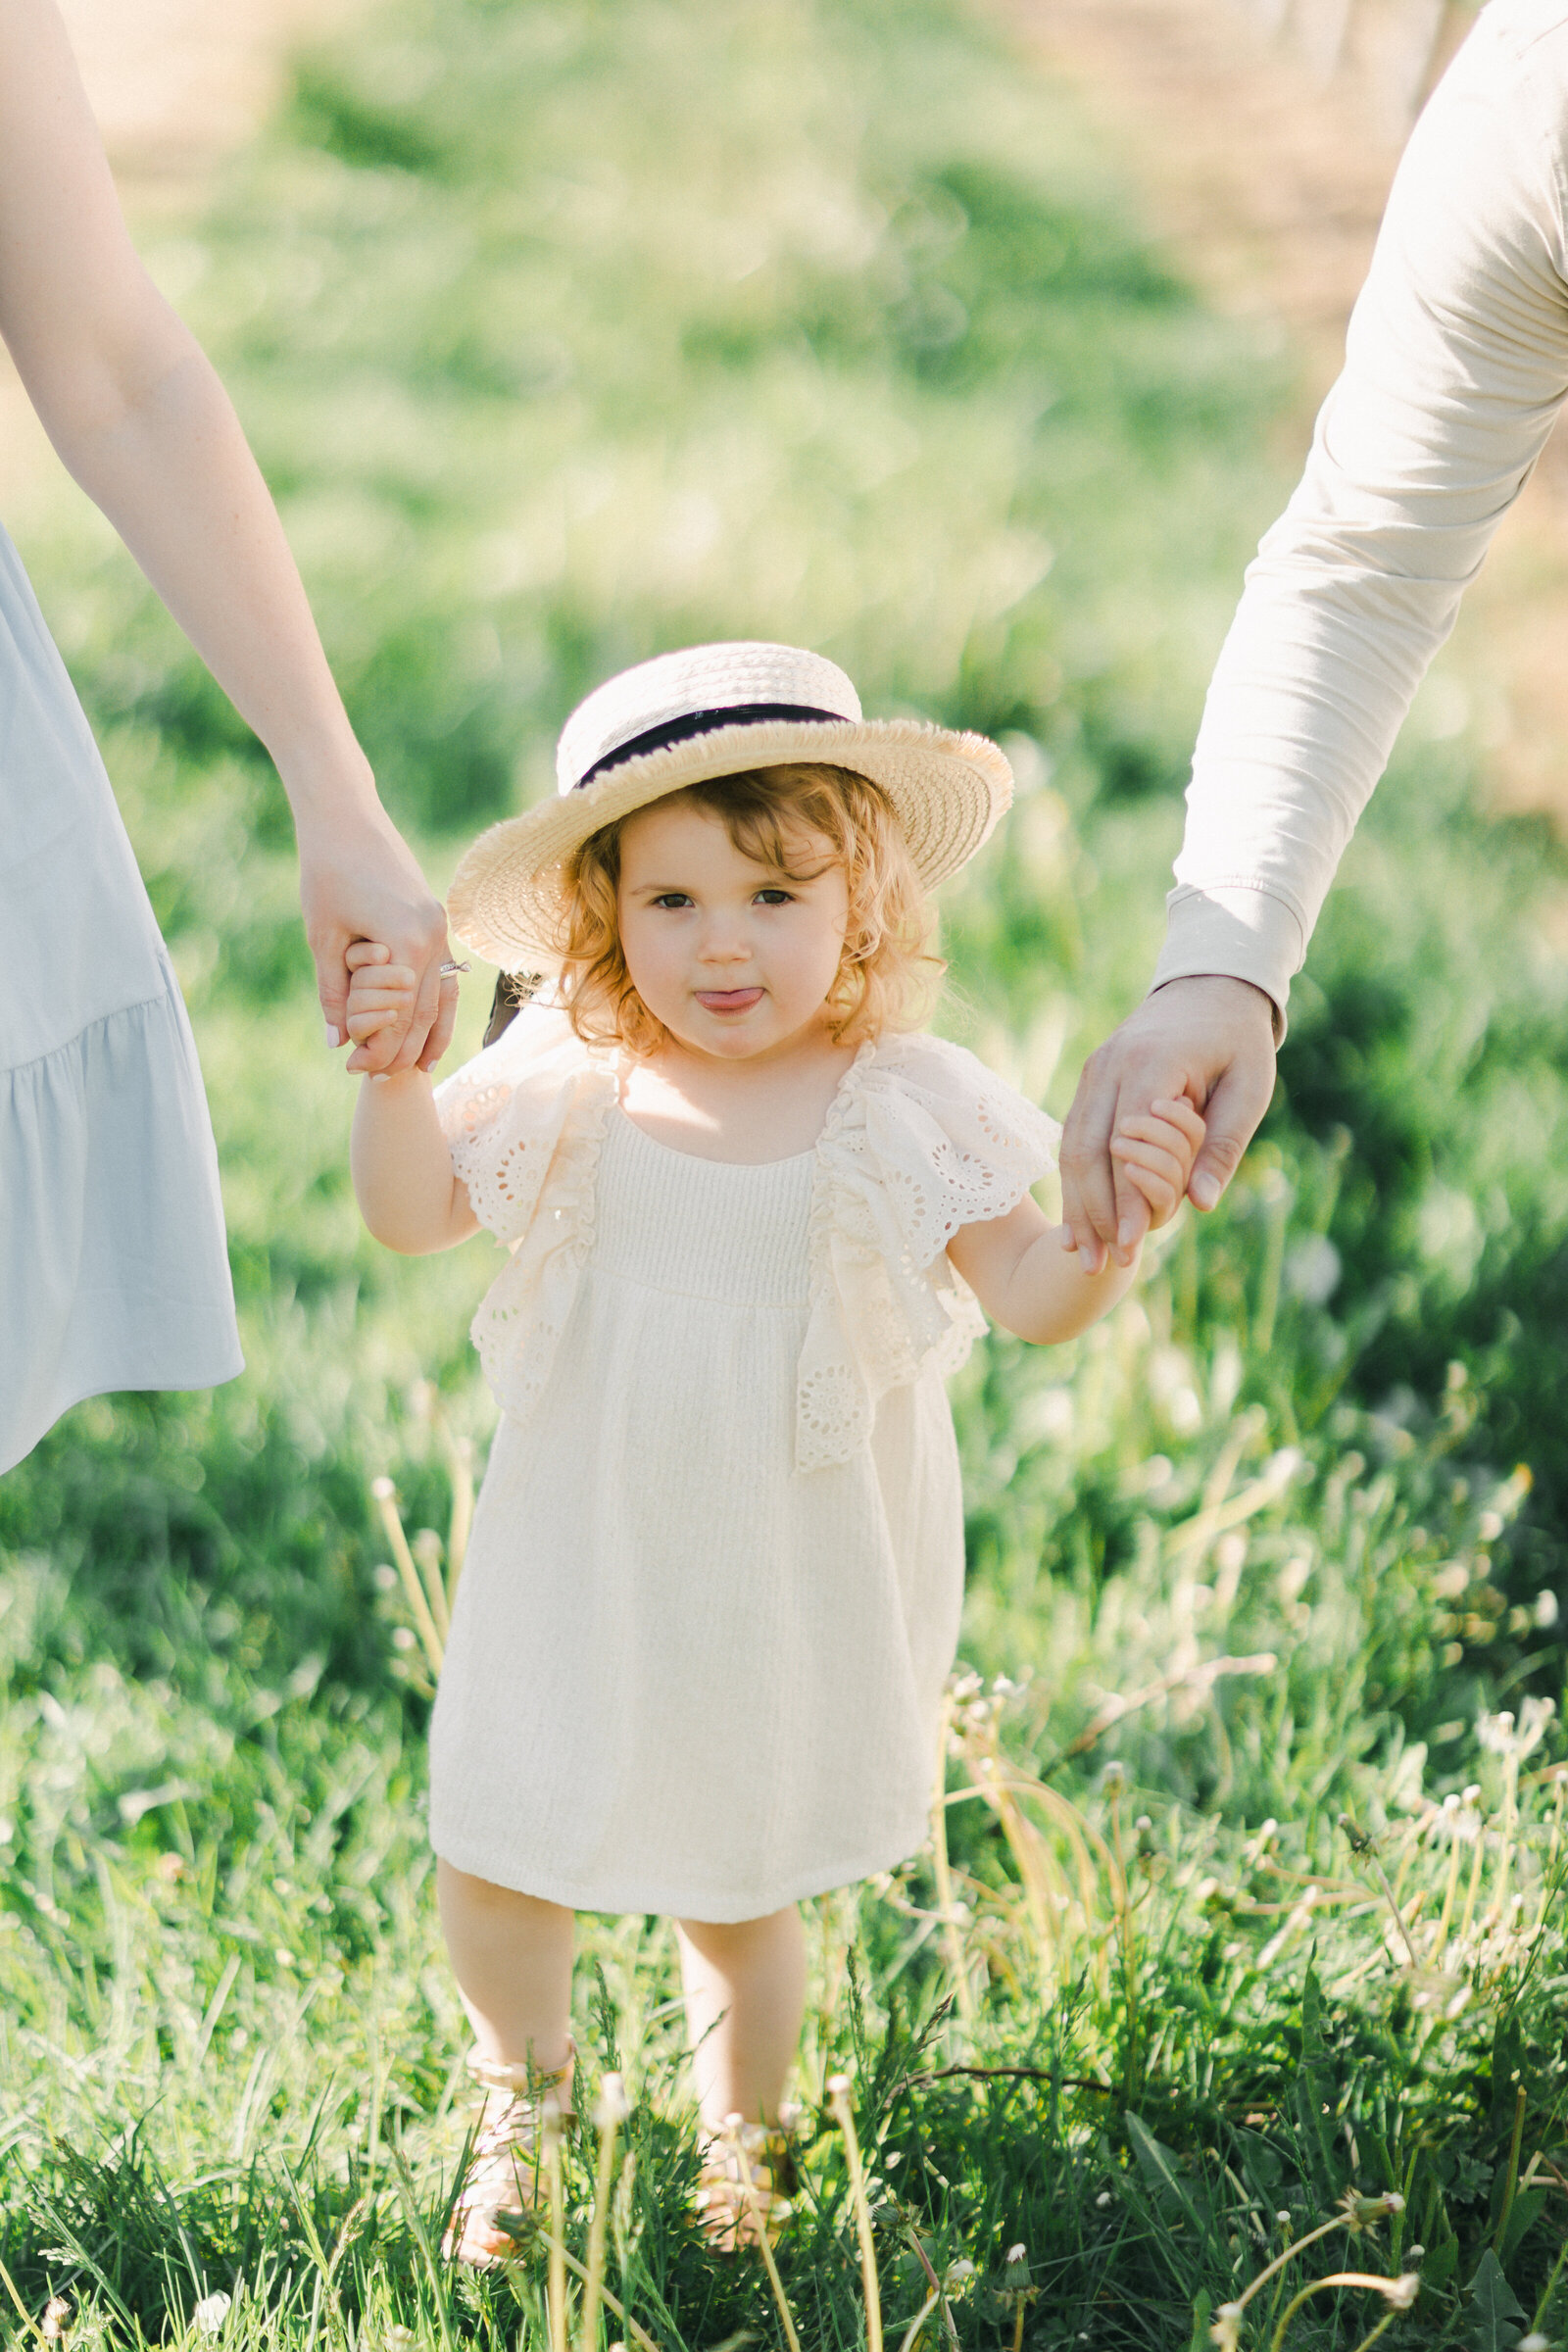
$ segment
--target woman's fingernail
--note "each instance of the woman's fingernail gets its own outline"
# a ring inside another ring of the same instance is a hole
[[[1192,1199],[1200,1209],[1212,1209],[1216,1204],[1222,1193],[1218,1180],[1210,1173],[1205,1171],[1193,1178],[1190,1189]]]
[[[343,1043],[342,1036],[338,1028],[327,1022],[324,1030],[326,1047],[330,1050],[337,1050]]]
[[[1128,1250],[1134,1246],[1137,1237],[1134,1227],[1130,1219],[1122,1222],[1118,1229],[1118,1248],[1123,1250]]]

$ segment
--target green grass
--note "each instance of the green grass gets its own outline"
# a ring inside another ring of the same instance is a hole
[[[809,2352],[865,2340],[856,2241],[824,2080],[852,2074],[892,2345],[942,2277],[962,2346],[1183,2348],[1352,2185],[1404,2209],[1317,2244],[1248,2304],[1243,2342],[1266,2345],[1298,2284],[1344,2270],[1395,2277],[1421,2246],[1422,2296],[1385,2340],[1499,2348],[1564,2313],[1562,1744],[1538,1702],[1560,1698],[1568,1039],[1563,965],[1536,918],[1561,858],[1538,831],[1480,823],[1465,746],[1425,740],[1419,714],[1314,948],[1271,1121],[1221,1216],[1170,1236],[1132,1301],[1071,1350],[987,1345],[956,1386],[972,1562],[947,1822],[958,1917],[941,1919],[933,1860],[814,1906],[802,2205],[780,2264]],[[694,636],[779,634],[843,659],[874,711],[908,708],[1004,734],[1026,787],[1004,836],[946,900],[951,1029],[1060,1110],[1082,1052],[1140,993],[1153,954],[1184,759],[1245,553],[1282,496],[1262,450],[1288,368],[1255,331],[1212,318],[1149,249],[1107,157],[1058,93],[954,0],[659,6],[655,0],[387,0],[347,44],[305,61],[288,107],[197,229],[151,253],[220,360],[281,499],[359,726],[438,879],[474,824],[545,787],[554,730],[582,688],[617,663]],[[229,2295],[219,2343],[303,2351],[545,2342],[537,2250],[507,2279],[453,2278],[431,2258],[467,2128],[462,2018],[438,1943],[422,1822],[424,1703],[368,1490],[394,1476],[410,1529],[446,1523],[449,1430],[481,1451],[492,1420],[465,1340],[491,1254],[394,1262],[361,1236],[344,1177],[349,1090],[319,1049],[276,786],[172,629],[95,525],[63,520],[24,551],[99,730],[196,1017],[220,1136],[250,1372],[210,1396],[90,1402],[0,1487],[0,2256],[31,2320],[59,2293],[72,2341],[208,2343],[196,2305]],[[784,2340],[760,2266],[710,2261],[687,2210],[695,2154],[666,1929],[635,1919],[585,1925],[576,2030],[588,2080],[618,2063],[636,2101],[612,2213],[609,2284],[668,2352]],[[1318,2296],[1290,2322],[1289,2346],[1357,2346],[1385,2314],[1375,2290]],[[569,2151],[567,2239],[584,2246],[593,2150]]]

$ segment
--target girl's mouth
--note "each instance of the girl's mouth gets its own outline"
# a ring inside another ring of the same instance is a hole
[[[742,1013],[750,1009],[760,1001],[765,992],[760,987],[750,987],[733,990],[695,992],[697,1003],[711,1013],[722,1014]]]

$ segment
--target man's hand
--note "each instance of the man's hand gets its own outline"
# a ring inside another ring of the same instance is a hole
[[[1087,1061],[1069,1113],[1062,1146],[1063,1246],[1077,1250],[1087,1272],[1099,1272],[1108,1253],[1129,1265],[1150,1224],[1150,1202],[1130,1177],[1125,1152],[1113,1151],[1112,1138],[1134,1134],[1156,1101],[1185,1097],[1201,1113],[1206,1131],[1187,1187],[1188,1198],[1202,1211],[1216,1206],[1271,1099],[1275,1074],[1273,1008],[1268,996],[1249,983],[1219,975],[1174,980],[1152,994]]]

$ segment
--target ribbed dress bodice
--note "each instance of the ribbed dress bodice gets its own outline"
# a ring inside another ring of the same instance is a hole
[[[591,1270],[681,1296],[743,1307],[806,1309],[808,1299],[808,1222],[814,1156],[809,1152],[766,1163],[745,1164],[710,1160],[662,1145],[616,1108],[608,1120],[600,1170]]]
[[[543,1393],[524,1420],[503,1416],[481,1492],[432,1725],[431,1833],[439,1853],[475,1876],[575,1908],[747,1919],[899,1861],[922,1838],[939,1699],[956,1635],[963,1559],[958,1476],[946,1395],[936,1372],[882,1399],[872,1440],[849,1461],[802,1474],[795,1466],[795,1372],[808,1321],[813,1153],[757,1165],[708,1161],[657,1143],[611,1106],[598,1144],[587,1252]]]

